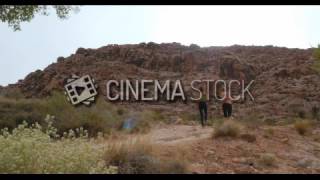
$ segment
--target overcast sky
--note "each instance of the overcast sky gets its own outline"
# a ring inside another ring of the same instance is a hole
[[[22,23],[22,31],[15,32],[4,23],[0,22],[0,85],[7,85],[25,77],[29,73],[38,69],[43,69],[50,64],[56,61],[57,57],[62,56],[66,57],[75,52],[78,47],[91,48],[96,48],[110,44],[128,44],[153,41],[158,43],[167,42],[179,42],[185,45],[193,43],[203,46],[225,46],[237,44],[242,45],[266,45],[283,46],[293,48],[309,48],[320,43],[320,6],[81,6],[79,13],[71,15],[69,19],[65,20],[58,19],[54,12],[47,16],[37,15],[30,23]]]

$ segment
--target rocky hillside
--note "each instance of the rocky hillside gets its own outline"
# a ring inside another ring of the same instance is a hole
[[[320,96],[320,76],[309,67],[312,63],[312,50],[292,49],[269,46],[240,46],[236,45],[228,47],[206,47],[202,48],[196,45],[184,46],[178,43],[168,43],[158,44],[150,42],[133,45],[110,45],[95,49],[88,49],[80,48],[68,57],[58,57],[57,62],[50,65],[42,71],[38,70],[29,74],[26,78],[6,88],[19,88],[26,97],[46,97],[54,90],[62,91],[64,83],[71,74],[85,75],[90,74],[99,84],[100,94],[105,94],[105,84],[107,80],[114,79],[118,80],[125,79],[157,79],[161,80],[172,79],[181,79],[185,86],[185,91],[188,92],[190,81],[196,79],[243,79],[247,83],[251,80],[255,80],[252,89],[255,101],[248,100],[235,103],[235,116],[242,116],[252,112],[261,116],[270,118],[285,117],[292,115],[298,115],[302,116],[310,114],[315,107],[319,106]],[[188,102],[184,103],[180,102],[171,103],[165,102],[154,102],[150,104],[176,111],[184,111],[191,108],[196,108],[196,104]],[[212,114],[219,114],[220,102],[211,102],[210,107]],[[145,106],[145,103],[137,103]]]

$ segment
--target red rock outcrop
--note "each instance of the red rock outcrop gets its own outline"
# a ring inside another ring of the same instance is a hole
[[[133,45],[110,45],[95,49],[88,49],[80,48],[73,54],[68,57],[58,57],[57,62],[50,65],[42,71],[38,70],[30,74],[13,86],[20,88],[25,97],[41,97],[48,96],[54,90],[63,90],[63,85],[68,77],[72,74],[76,74],[80,75],[89,74],[98,82],[100,87],[104,87],[107,80],[114,79],[129,79],[133,80],[138,79],[157,79],[161,80],[172,79],[180,79],[185,85],[185,89],[190,89],[190,81],[196,79],[212,79],[216,78],[245,80],[246,83],[251,80],[255,81],[252,87],[252,91],[255,98],[254,102],[248,100],[235,105],[235,115],[240,116],[246,115],[246,113],[254,111],[259,114],[271,116],[286,116],[292,112],[293,106],[298,106],[303,111],[307,111],[315,104],[319,104],[320,98],[320,76],[310,68],[312,61],[312,49],[290,49],[281,47],[265,46],[240,46],[236,45],[227,47],[207,47],[201,48],[196,45],[184,46],[178,43],[168,43],[158,44],[150,42]],[[162,102],[162,104],[175,107],[188,108],[196,108],[195,105],[186,106],[184,103],[174,103],[176,104]],[[99,88],[100,93],[105,94],[104,88]]]

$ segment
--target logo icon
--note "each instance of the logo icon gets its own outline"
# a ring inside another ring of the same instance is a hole
[[[95,83],[94,79],[92,79],[89,75],[85,75],[81,77],[74,75],[73,74],[71,78],[67,80],[67,84],[64,86],[68,101],[71,102],[72,105],[76,105],[80,103],[87,105],[90,105],[95,100],[95,96],[98,94],[96,88],[98,87]]]

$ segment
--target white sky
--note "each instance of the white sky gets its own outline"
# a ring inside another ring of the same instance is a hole
[[[25,77],[29,73],[38,69],[42,69],[56,61],[58,56],[68,56],[76,51],[78,47],[97,48],[109,44],[121,44],[147,42],[153,41],[158,43],[167,42],[179,42],[186,45],[193,43],[203,46],[226,46],[235,44],[244,45],[266,45],[283,46],[293,48],[308,48],[320,42],[320,6],[82,6],[79,13],[73,15],[67,20],[59,20],[53,12],[50,16],[42,16],[38,15],[29,23],[22,23],[22,31],[15,32],[5,24],[0,22],[0,85],[7,85]]]

